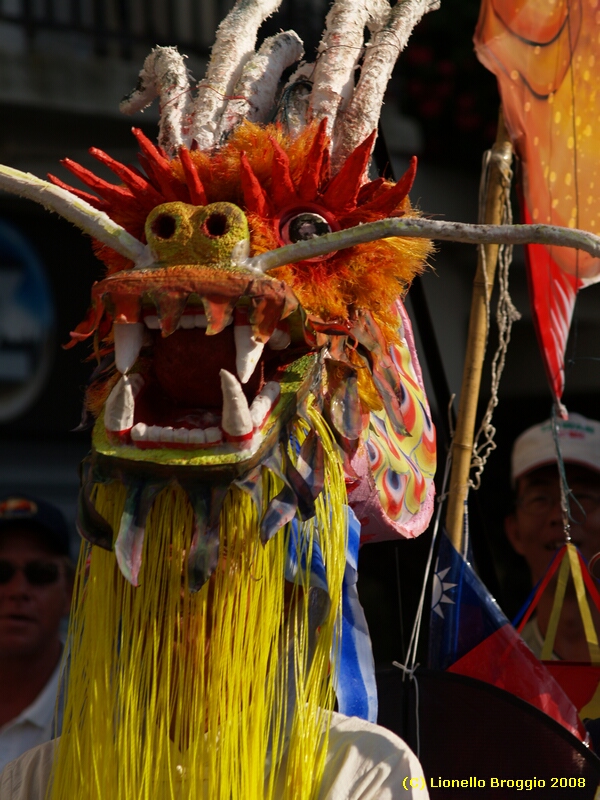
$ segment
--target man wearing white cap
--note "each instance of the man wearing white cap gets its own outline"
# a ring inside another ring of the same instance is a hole
[[[560,497],[559,474],[551,420],[530,428],[518,437],[513,446],[511,470],[511,478],[516,494],[515,509],[505,520],[506,534],[514,549],[526,559],[534,585],[543,577],[555,552],[566,540]],[[600,423],[573,412],[567,420],[557,420],[559,446],[565,466],[567,482],[572,494],[570,502],[570,536],[587,561],[600,550]],[[571,580],[566,592],[554,646],[555,657],[576,661],[589,661],[589,654],[574,587]],[[536,616],[526,625],[522,635],[536,655],[540,656],[552,607],[555,582],[554,578],[538,604]],[[596,629],[600,631],[600,615],[590,603]]]

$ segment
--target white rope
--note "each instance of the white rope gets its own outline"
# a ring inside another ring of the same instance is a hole
[[[420,732],[419,689],[418,680],[415,673],[420,664],[417,663],[410,669],[404,665],[396,661],[392,661],[393,666],[399,669],[403,672],[403,680],[407,677],[414,682],[415,688],[415,704],[416,726],[416,745],[415,749],[417,758],[420,758]]]

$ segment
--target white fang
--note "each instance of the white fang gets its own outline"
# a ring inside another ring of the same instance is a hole
[[[115,361],[117,369],[123,375],[127,373],[134,365],[138,357],[143,342],[145,326],[141,323],[115,323],[113,327],[115,350]]]
[[[135,406],[135,398],[144,384],[142,376],[136,373],[130,376],[126,375],[120,378],[113,388],[106,403],[104,421],[106,430],[117,432],[129,430],[133,426]]]
[[[236,369],[239,379],[242,384],[247,383],[255,370],[264,348],[264,343],[257,342],[252,334],[252,329],[250,325],[246,325],[234,324],[234,338],[236,349]]]
[[[240,384],[236,377],[222,368],[220,372],[223,399],[223,403],[221,427],[226,434],[233,437],[245,436],[252,433],[253,425],[247,400],[244,395]]]

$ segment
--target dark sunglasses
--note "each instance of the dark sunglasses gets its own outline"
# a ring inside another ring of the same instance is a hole
[[[22,571],[31,586],[43,586],[52,584],[58,580],[60,572],[59,565],[55,562],[39,560],[26,563],[24,567],[20,567],[7,560],[0,559],[0,586],[9,583],[18,571]]]

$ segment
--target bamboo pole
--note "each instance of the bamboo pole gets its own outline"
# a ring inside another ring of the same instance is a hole
[[[499,245],[486,243],[483,247],[485,262],[479,254],[473,289],[467,342],[456,429],[452,445],[452,465],[449,488],[449,497],[446,518],[446,530],[453,544],[460,552],[462,545],[464,510],[469,488],[469,476],[472,457],[474,434],[482,371],[488,335],[488,309],[494,283]],[[506,176],[512,162],[512,148],[501,109],[499,116],[497,135],[490,160],[486,198],[484,222],[490,224],[498,224],[502,221],[503,205],[505,196]]]

